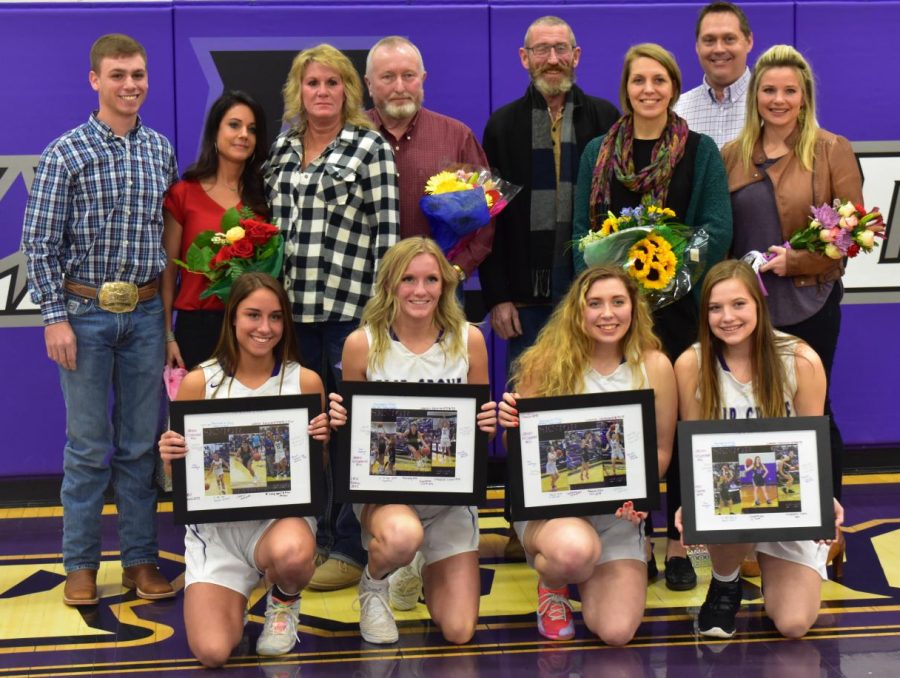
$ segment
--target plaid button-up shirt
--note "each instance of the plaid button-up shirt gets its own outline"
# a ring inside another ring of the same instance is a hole
[[[377,132],[347,124],[316,160],[303,169],[301,164],[303,155],[302,139],[294,129],[281,134],[273,144],[266,169],[266,180],[273,218],[285,234],[285,285],[291,300],[293,319],[298,322],[346,321],[359,319],[371,292],[378,263],[389,247],[399,240],[399,196],[394,158],[389,145]]]
[[[139,123],[123,137],[117,137],[109,127],[92,115],[86,123],[64,134],[49,145],[40,158],[24,217],[22,249],[28,259],[28,277],[32,300],[40,305],[44,324],[66,321],[63,282],[66,277],[97,287],[108,281],[126,281],[140,285],[157,278],[166,265],[167,258],[161,242],[163,224],[162,205],[165,190],[178,178],[173,147],[166,138]]]
[[[701,85],[681,95],[674,108],[675,113],[686,120],[691,130],[712,137],[720,149],[727,143],[735,139],[741,131],[745,120],[746,96],[750,78],[750,71],[746,68],[744,74],[736,81],[724,89],[724,98],[721,102],[717,100],[713,89],[707,82],[705,77]]]

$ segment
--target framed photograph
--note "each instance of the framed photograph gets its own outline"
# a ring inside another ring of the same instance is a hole
[[[322,505],[323,451],[321,442],[313,440],[307,433],[309,421],[322,411],[320,397],[315,394],[172,402],[170,406],[170,428],[186,437],[187,458],[172,464],[173,496],[173,513],[176,524],[206,523],[317,515]]]
[[[524,398],[518,400],[519,427],[507,431],[509,483],[512,518],[519,521],[576,516],[612,514],[626,501],[632,501],[638,510],[648,511],[659,506],[659,488],[655,410],[652,390],[628,391],[558,397]]]
[[[484,385],[396,382],[346,382],[342,384],[343,403],[348,412],[348,424],[338,431],[338,455],[335,461],[336,479],[335,494],[339,500],[352,503],[446,505],[483,505],[486,500],[487,435],[477,428],[476,416],[481,406],[490,400],[489,386]]]
[[[829,421],[828,417],[791,417],[764,419],[736,419],[678,422],[678,435],[682,485],[684,541],[689,544],[717,544],[830,539],[835,535],[831,467]]]

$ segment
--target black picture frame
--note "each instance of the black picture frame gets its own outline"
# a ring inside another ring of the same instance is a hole
[[[491,399],[488,385],[406,382],[375,382],[343,381],[341,392],[348,415],[347,424],[338,431],[338,453],[335,462],[335,495],[340,502],[363,504],[399,504],[484,506],[486,500],[488,435],[477,428],[477,415],[482,405]],[[416,427],[415,432],[421,435],[418,442],[400,447],[399,437],[405,432],[411,435],[413,423]],[[447,422],[449,447],[445,448],[440,442],[443,422]],[[438,440],[438,450],[434,449],[436,435]]]
[[[508,470],[511,515],[514,521],[549,519],[565,517],[612,514],[626,501],[632,501],[636,510],[648,511],[659,507],[659,485],[657,439],[654,394],[651,389],[552,397],[521,398],[516,401],[520,426],[507,430]],[[551,453],[555,458],[557,479],[548,471]],[[587,477],[581,476],[585,455],[588,459]],[[617,464],[613,463],[613,437],[616,441]],[[566,464],[565,469],[556,465],[560,460]]]
[[[324,502],[323,483],[323,445],[308,435],[309,421],[323,411],[319,394],[310,394],[185,401],[175,401],[170,404],[170,428],[186,437],[187,457],[172,463],[173,518],[176,524],[208,523],[319,515]],[[269,472],[275,468],[283,474],[270,477]],[[278,457],[278,465],[271,470],[269,464]],[[245,440],[251,456],[246,458]],[[265,473],[265,480],[260,480],[258,473]]]
[[[677,424],[681,473],[683,538],[686,544],[722,544],[830,539],[835,536],[829,421],[828,416],[811,417],[764,418],[688,421]]]

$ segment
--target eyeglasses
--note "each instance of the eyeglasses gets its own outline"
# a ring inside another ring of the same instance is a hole
[[[545,57],[549,55],[552,49],[558,57],[567,57],[572,51],[572,46],[567,43],[559,43],[554,45],[544,44],[538,44],[532,47],[525,47],[526,51],[530,51],[534,55],[540,57]]]

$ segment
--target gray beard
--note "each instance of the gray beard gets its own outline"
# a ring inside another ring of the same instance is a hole
[[[567,93],[572,87],[574,83],[574,76],[566,76],[557,84],[550,84],[540,76],[533,80],[535,87],[540,93],[546,97],[552,97]]]
[[[387,102],[383,107],[384,111],[389,117],[397,120],[411,118],[417,113],[421,104],[411,101],[400,104]]]

